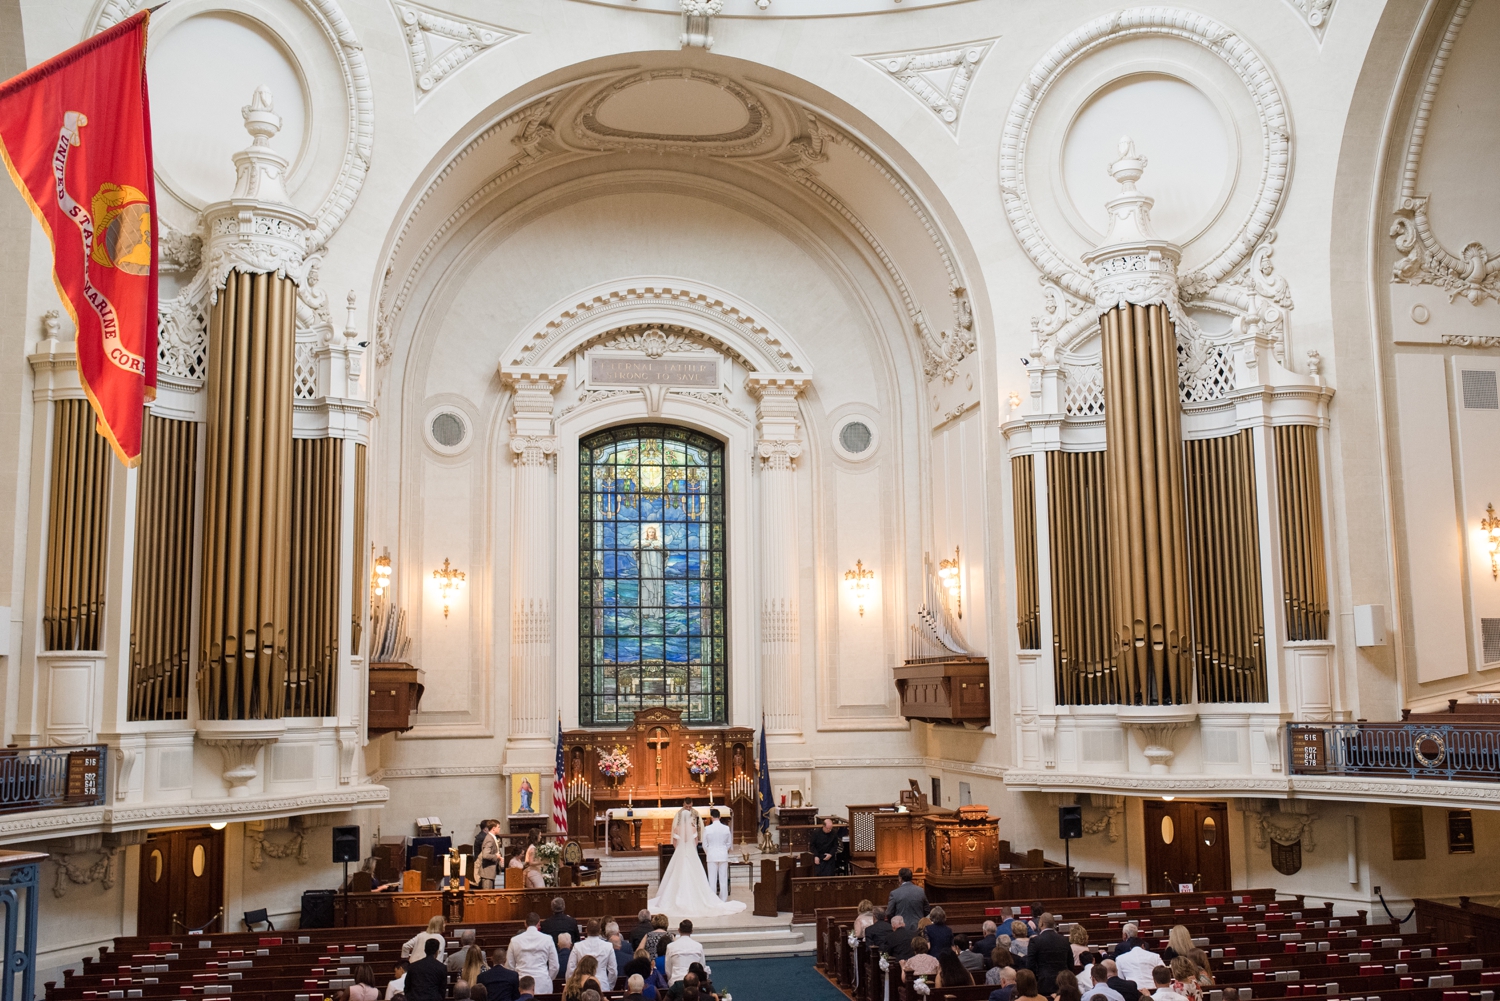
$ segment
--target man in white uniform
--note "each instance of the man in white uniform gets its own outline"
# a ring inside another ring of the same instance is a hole
[[[717,809],[710,810],[711,822],[703,831],[702,842],[705,854],[710,889],[715,890],[720,900],[729,900],[729,852],[733,844],[733,831],[722,819]]]
[[[551,993],[553,982],[559,971],[559,960],[556,946],[551,936],[540,930],[541,917],[534,912],[527,915],[527,927],[521,934],[515,935],[510,939],[505,965],[522,976],[531,976],[542,992]]]

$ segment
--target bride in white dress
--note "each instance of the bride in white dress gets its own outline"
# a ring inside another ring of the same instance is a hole
[[[700,834],[700,819],[692,809],[685,807],[677,812],[673,822],[672,839],[674,852],[658,887],[658,895],[647,902],[652,913],[665,913],[672,919],[723,916],[743,911],[746,905],[740,901],[721,901],[714,893],[705,870],[698,857],[697,846]]]

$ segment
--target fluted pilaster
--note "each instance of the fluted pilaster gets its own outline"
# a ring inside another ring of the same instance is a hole
[[[514,459],[514,497],[512,531],[510,745],[551,744],[556,717],[554,573],[555,553],[555,457],[557,445],[553,421],[554,392],[566,381],[566,370],[502,367],[502,381],[515,392],[510,445]]]
[[[801,377],[751,375],[746,388],[758,398],[759,437],[756,448],[760,469],[760,536],[761,684],[766,732],[796,739],[802,735],[802,686],[799,617],[799,559],[796,463],[803,449],[798,397],[809,381]]]

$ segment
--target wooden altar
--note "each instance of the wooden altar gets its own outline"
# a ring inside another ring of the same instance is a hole
[[[606,824],[605,811],[612,808],[674,806],[689,798],[696,805],[725,804],[732,809],[736,845],[753,845],[757,837],[757,794],[753,729],[740,727],[714,728],[688,727],[681,719],[681,710],[657,707],[639,711],[633,723],[622,729],[564,731],[563,741],[567,772],[568,828],[579,841],[602,847],[608,837],[613,848],[621,851],[634,844],[635,832],[622,822]],[[670,841],[670,820],[643,820],[639,834],[640,849],[654,851],[657,844]],[[715,753],[719,769],[711,775],[697,776],[689,773],[688,749],[702,744]],[[600,771],[601,755],[621,750],[630,760],[628,775],[613,779]]]

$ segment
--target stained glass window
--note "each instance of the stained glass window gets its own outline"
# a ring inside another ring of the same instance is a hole
[[[630,724],[639,709],[658,706],[682,709],[684,722],[726,724],[726,599],[723,443],[685,428],[650,424],[619,427],[597,433],[580,441],[580,722],[584,725]]]

